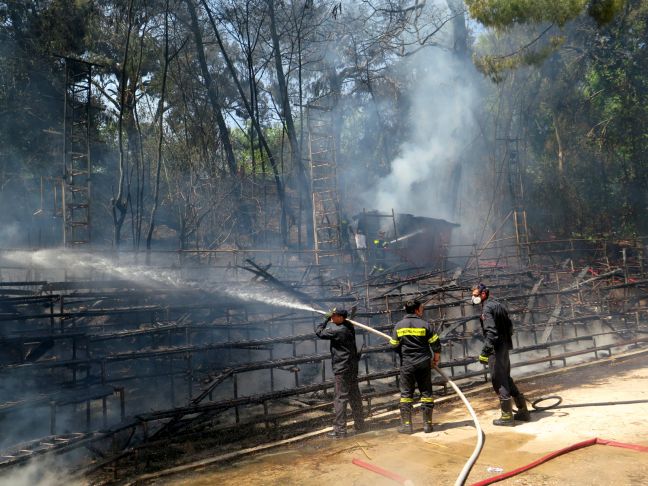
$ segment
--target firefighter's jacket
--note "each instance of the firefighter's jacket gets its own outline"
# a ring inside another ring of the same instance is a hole
[[[432,359],[432,352],[437,353],[441,353],[441,347],[440,338],[430,323],[425,321],[414,314],[407,314],[404,318],[395,325],[393,331],[390,343],[392,347],[400,352],[401,356],[401,368],[407,368],[414,367],[424,361]]]
[[[327,327],[328,319],[318,325],[315,332],[318,337],[323,339],[330,340],[330,346],[332,366],[334,375],[350,372],[357,373],[358,368],[359,354],[357,350],[355,336],[355,331],[353,326],[349,321],[345,320],[342,324],[338,325],[333,323]]]
[[[388,247],[388,245],[389,245],[387,241],[379,238],[377,238],[373,240],[373,244],[374,248],[384,249]]]
[[[482,330],[486,346],[490,346],[494,349],[498,349],[505,345],[510,349],[512,345],[513,326],[506,307],[502,304],[494,300],[488,299],[483,304],[482,309],[482,313],[480,317]]]

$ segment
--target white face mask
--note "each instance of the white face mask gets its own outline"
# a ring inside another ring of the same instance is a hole
[[[473,304],[476,305],[480,304],[481,302],[481,297],[479,296],[472,296],[471,299]]]

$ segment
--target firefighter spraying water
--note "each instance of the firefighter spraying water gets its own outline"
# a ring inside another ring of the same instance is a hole
[[[335,417],[333,431],[328,434],[331,438],[343,438],[347,436],[346,426],[346,404],[350,404],[354,420],[354,428],[356,432],[364,432],[364,421],[362,400],[358,384],[358,367],[360,356],[356,344],[356,337],[354,327],[347,319],[348,311],[344,309],[334,309],[325,314],[325,320],[318,325],[314,333],[320,338],[330,341],[331,361],[335,378],[335,388],[334,409]]]

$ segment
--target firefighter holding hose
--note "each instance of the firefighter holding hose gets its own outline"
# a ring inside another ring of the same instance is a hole
[[[401,424],[398,430],[401,433],[412,434],[413,430],[411,418],[415,386],[417,386],[421,395],[421,408],[423,417],[424,433],[432,433],[432,415],[434,404],[432,393],[431,366],[438,365],[440,359],[441,345],[439,337],[431,324],[422,319],[424,308],[423,304],[417,300],[412,300],[405,303],[406,316],[395,325],[390,343],[394,349],[399,351],[401,360],[400,373],[400,389],[401,395],[400,402]]]
[[[346,413],[347,403],[350,404],[354,421],[354,428],[356,432],[364,432],[364,422],[362,400],[358,384],[358,364],[360,356],[357,349],[354,326],[347,320],[348,312],[343,309],[334,309],[325,314],[325,320],[318,325],[315,331],[316,335],[322,339],[330,340],[331,359],[335,381],[335,388],[334,409],[335,415],[333,431],[327,434],[329,437],[338,439],[346,437]],[[334,325],[329,325],[330,320]]]
[[[489,298],[489,289],[481,283],[472,287],[472,304],[481,306],[480,320],[485,343],[479,357],[481,363],[488,366],[494,391],[499,395],[501,414],[500,418],[493,420],[493,424],[497,426],[515,426],[515,420],[529,422],[530,418],[524,395],[520,392],[510,375],[510,364],[509,353],[512,348],[512,342],[513,326],[506,307],[497,301]],[[514,400],[518,411],[514,414],[512,408],[512,400]]]
[[[383,230],[379,230],[376,238],[372,240],[372,253],[374,264],[370,274],[371,275],[385,271],[386,251],[389,245],[385,238],[385,233]]]

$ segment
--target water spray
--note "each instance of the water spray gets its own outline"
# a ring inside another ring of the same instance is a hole
[[[78,270],[87,270],[100,271],[133,281],[142,284],[148,284],[152,281],[174,288],[197,288],[209,292],[219,292],[238,299],[251,300],[270,305],[312,312],[323,315],[328,313],[315,308],[311,305],[291,299],[272,296],[234,287],[214,287],[205,289],[204,281],[199,285],[182,279],[174,272],[153,270],[149,267],[116,265],[111,260],[92,254],[84,254],[47,250],[40,250],[30,254],[31,264],[45,268],[58,268],[63,267]],[[483,446],[483,439],[484,435],[474,411],[461,391],[435,364],[434,369],[445,379],[460,397],[468,409],[476,426],[478,437],[478,442],[474,452],[467,462],[454,485],[463,485]],[[392,337],[371,327],[351,319],[346,319],[354,326],[376,335],[389,342]],[[10,260],[25,262],[24,256],[16,252],[4,256]],[[404,240],[424,231],[418,230],[389,242],[392,243]]]
[[[118,265],[111,259],[99,256],[93,253],[81,252],[72,252],[58,249],[54,250],[39,250],[27,253],[15,251],[8,252],[2,256],[10,261],[16,262],[22,265],[33,266],[46,269],[63,269],[82,272],[97,272],[133,282],[143,286],[150,286],[152,282],[175,288],[188,287],[189,283],[182,280],[174,271],[154,269],[150,267],[139,265]]]
[[[237,298],[252,300],[270,305],[313,312],[324,316],[328,313],[326,311],[317,309],[310,305],[288,299],[278,297],[274,297],[245,290],[230,288],[225,289],[217,289],[222,292]],[[348,318],[346,320],[355,326],[366,331],[374,334],[388,341],[392,340],[390,336],[371,327]]]
[[[420,229],[402,236],[388,242],[388,244],[392,244],[401,241],[412,237],[423,232],[425,230],[421,229]]]

